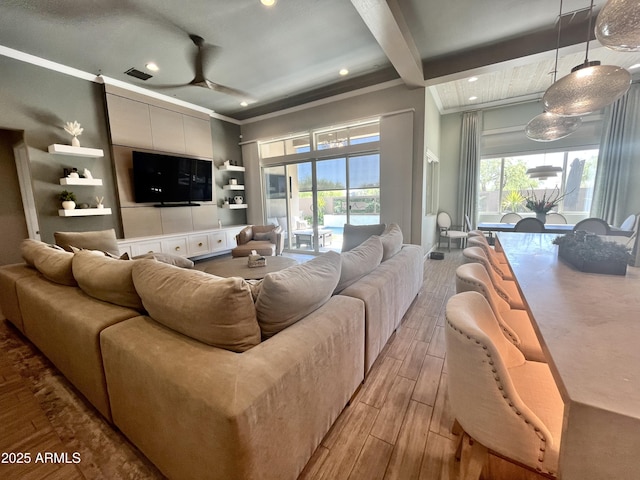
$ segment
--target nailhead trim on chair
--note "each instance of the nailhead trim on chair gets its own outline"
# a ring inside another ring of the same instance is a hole
[[[499,296],[508,303],[511,304],[511,300],[509,296],[500,286],[494,285],[494,287]],[[486,270],[487,266],[483,263],[485,262],[478,261],[474,258],[472,257],[468,257],[464,256],[464,250],[463,252],[463,256],[468,259],[472,262],[475,263],[479,263],[485,267]],[[490,263],[488,259],[487,260],[488,264],[489,262],[489,267],[492,268]]]
[[[540,442],[538,460],[541,464],[544,460],[544,455],[546,451],[546,438],[542,434],[539,428],[534,427],[528,419],[519,411],[515,408],[513,403],[504,391],[504,387],[501,383],[500,379],[498,375],[494,375],[494,378],[497,384],[498,388],[502,393],[502,395],[510,408],[519,416],[524,420],[525,424],[530,426],[534,431],[540,440]],[[445,318],[448,326],[468,339],[474,341],[477,345],[481,345],[486,352],[486,356],[490,359],[489,363],[493,365],[492,355],[487,351],[488,347],[477,339],[463,332],[457,328],[450,322],[448,318]],[[544,468],[539,464],[535,469],[541,472],[556,475],[556,473]],[[495,369],[491,368],[493,373],[497,373]]]
[[[482,291],[486,299],[488,297],[488,293],[484,287],[483,283],[475,282],[459,277],[457,274],[456,278],[465,283],[471,285],[478,287],[483,290]],[[511,341],[514,345],[519,346],[522,344],[519,338],[515,338],[500,322],[499,324],[504,333]]]

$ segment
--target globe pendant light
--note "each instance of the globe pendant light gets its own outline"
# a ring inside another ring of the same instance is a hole
[[[590,62],[588,58],[589,42],[591,27],[591,18],[593,10],[593,0],[592,0],[589,12],[589,28],[588,32],[585,62],[573,68],[570,74],[560,79],[547,89],[543,97],[543,103],[546,111],[563,116],[576,116],[586,114],[600,109],[612,103],[627,92],[631,83],[631,75],[625,68],[609,65],[602,65],[597,61]]]
[[[640,51],[640,0],[609,0],[602,9],[597,18],[595,30],[596,37],[602,45],[612,50],[632,52],[635,51]]]
[[[528,138],[535,141],[544,142],[552,141],[567,137],[581,126],[582,120],[578,117],[564,117],[546,111],[531,119],[525,128],[525,133]],[[555,59],[555,65],[553,73],[553,84],[556,80],[558,59],[560,41],[562,9],[563,2],[560,0],[560,10],[558,18],[558,26],[557,43]]]
[[[535,141],[546,142],[552,141],[564,138],[576,131],[581,126],[582,122],[581,117],[571,117],[561,116],[548,112],[543,112],[530,120],[525,129],[525,133],[528,138]]]

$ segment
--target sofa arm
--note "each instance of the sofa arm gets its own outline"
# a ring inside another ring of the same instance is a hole
[[[137,318],[109,328],[102,333],[101,342],[114,422],[137,447],[170,478],[246,479],[251,478],[276,479],[297,477],[318,445],[363,379],[364,305],[360,300],[344,297],[333,297],[320,308],[295,324],[246,352],[235,353],[206,345],[163,327],[148,317]]]

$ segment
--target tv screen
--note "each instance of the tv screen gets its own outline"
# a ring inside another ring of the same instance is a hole
[[[133,151],[132,157],[133,163],[133,179],[135,202],[140,203],[146,203],[153,202],[162,204],[181,203],[191,203],[197,201],[212,201],[212,162],[208,161],[178,156],[137,151]]]

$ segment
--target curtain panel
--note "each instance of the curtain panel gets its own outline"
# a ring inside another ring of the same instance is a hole
[[[477,207],[476,198],[480,156],[480,144],[482,127],[481,124],[481,112],[473,111],[463,113],[462,124],[460,156],[461,154],[460,164],[460,173],[459,182],[460,202],[458,215],[459,225],[465,225],[465,215],[468,215],[473,227],[475,228],[477,213]]]
[[[625,211],[632,163],[640,157],[640,145],[637,140],[640,136],[640,84],[633,84],[626,94],[606,109],[604,126],[594,188],[594,196],[590,216],[601,218],[613,225],[619,225],[629,213]]]

